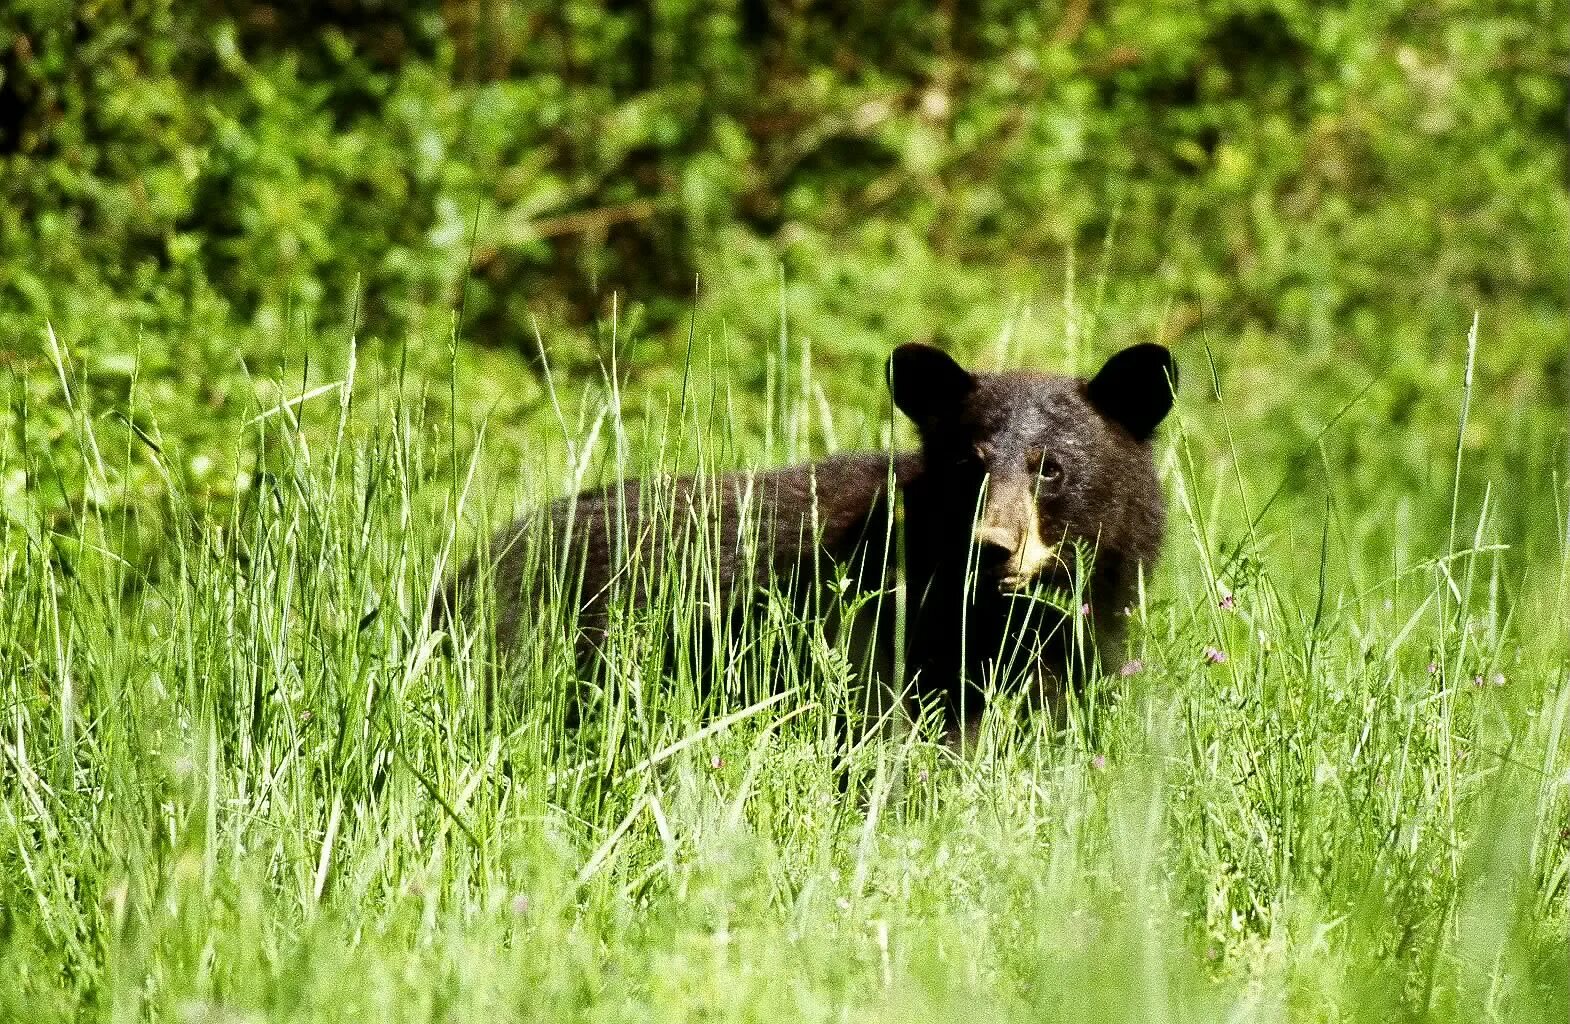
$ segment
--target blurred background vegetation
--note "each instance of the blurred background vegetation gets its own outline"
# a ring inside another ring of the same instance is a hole
[[[868,409],[888,347],[911,338],[936,339],[972,356],[1083,370],[1115,345],[1159,339],[1179,349],[1194,402],[1224,394],[1242,458],[1261,481],[1316,482],[1331,465],[1352,498],[1375,491],[1446,492],[1465,339],[1478,312],[1478,480],[1540,498],[1563,460],[1570,205],[1566,193],[1570,10],[1565,0],[1319,4],[1286,0],[1146,2],[695,0],[247,3],[17,1],[0,18],[0,372],[6,371],[0,509],[65,534],[84,500],[104,511],[156,506],[170,483],[146,456],[155,444],[191,492],[225,500],[248,485],[245,423],[260,410],[255,384],[279,398],[344,374],[351,333],[365,365],[400,371],[443,417],[455,365],[461,424],[491,416],[504,451],[526,451],[552,414],[542,385],[541,342],[563,390],[597,386],[613,353],[630,398],[664,394],[687,370],[689,342],[723,350],[719,370],[743,424],[768,415],[769,379],[810,345],[825,403],[834,410]],[[75,418],[88,409],[127,455],[81,459]]]

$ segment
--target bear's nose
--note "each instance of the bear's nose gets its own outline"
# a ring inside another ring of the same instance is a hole
[[[983,525],[975,529],[973,537],[977,550],[977,559],[978,567],[984,569],[999,569],[1008,565],[1018,546],[1017,537],[1010,531],[999,526]]]

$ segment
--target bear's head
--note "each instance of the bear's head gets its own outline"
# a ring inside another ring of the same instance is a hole
[[[1158,553],[1164,529],[1164,507],[1149,440],[1172,407],[1177,369],[1169,350],[1157,344],[1137,344],[1116,353],[1089,379],[1022,371],[970,372],[937,347],[909,343],[896,349],[887,364],[894,404],[914,422],[921,438],[925,473],[945,481],[948,500],[971,511],[971,556],[984,581],[1009,594],[1041,581],[1068,582],[1075,543],[1096,549],[1098,564],[1107,556],[1151,562]]]

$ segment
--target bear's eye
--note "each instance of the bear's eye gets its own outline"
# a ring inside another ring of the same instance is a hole
[[[1059,484],[1063,480],[1064,471],[1062,465],[1054,458],[1046,456],[1039,462],[1038,474],[1044,483],[1051,485]]]

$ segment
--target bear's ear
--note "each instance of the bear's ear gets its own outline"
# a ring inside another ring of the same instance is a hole
[[[1087,384],[1085,393],[1093,405],[1107,418],[1123,426],[1132,436],[1141,441],[1148,439],[1171,409],[1177,384],[1177,366],[1169,350],[1158,344],[1140,343],[1114,354]]]
[[[894,404],[919,426],[956,411],[974,387],[974,377],[945,352],[933,346],[917,343],[900,345],[891,355],[887,367],[888,381]]]

